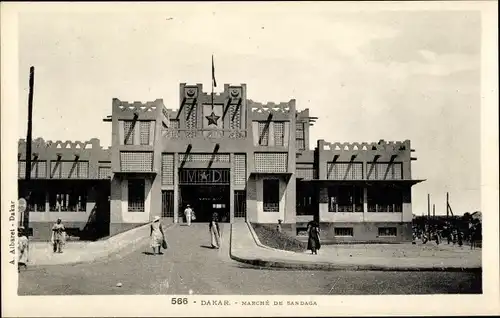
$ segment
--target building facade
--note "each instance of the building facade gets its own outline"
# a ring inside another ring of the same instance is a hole
[[[222,222],[250,222],[276,225],[282,219],[284,229],[293,235],[302,235],[309,220],[319,220],[325,240],[333,242],[399,242],[411,240],[411,186],[420,181],[411,178],[411,141],[366,143],[330,143],[320,139],[310,151],[309,130],[317,118],[309,116],[309,110],[297,111],[295,101],[261,104],[247,98],[246,85],[225,85],[222,93],[215,94],[205,93],[201,84],[193,85],[180,84],[178,109],[167,109],[161,99],[145,103],[135,102],[131,103],[113,99],[112,112],[104,121],[111,123],[112,146],[103,150],[96,139],[83,143],[34,141],[33,146],[33,168],[29,199],[30,219],[35,238],[60,216],[66,223],[71,221],[76,229],[93,228],[97,236],[111,235],[148,222],[156,216],[161,216],[172,222],[183,222],[183,211],[188,203],[193,207],[198,222],[207,222],[213,213],[218,213]],[[19,171],[22,178],[23,145],[19,142]],[[20,194],[25,185],[20,178]]]

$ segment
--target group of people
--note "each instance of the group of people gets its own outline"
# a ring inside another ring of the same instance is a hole
[[[413,229],[413,244],[416,244],[416,239],[419,238],[421,239],[423,244],[425,244],[429,241],[434,241],[438,246],[445,238],[448,244],[458,245],[459,247],[463,246],[465,241],[469,242],[472,249],[476,248],[482,236],[481,229],[481,223],[476,224],[471,224],[467,232],[459,228],[447,225],[441,228],[433,227],[428,230]]]
[[[164,228],[161,222],[160,217],[155,217],[154,221],[152,222],[150,231],[151,243],[151,247],[153,250],[153,255],[162,254],[161,249],[167,249],[168,247],[167,240],[165,234]],[[219,249],[221,245],[221,233],[219,223],[219,218],[218,213],[213,213],[211,220],[209,223],[209,230],[211,242],[211,248],[215,249]],[[191,221],[195,219],[194,211],[192,209],[188,204],[184,212],[186,219],[187,226],[191,226]]]
[[[27,265],[29,258],[29,242],[27,230],[21,225],[18,229],[18,272],[22,268],[27,269]],[[51,229],[51,239],[52,249],[54,253],[63,253],[63,246],[66,240],[66,234],[64,224],[63,226],[62,221],[59,217],[56,222]]]

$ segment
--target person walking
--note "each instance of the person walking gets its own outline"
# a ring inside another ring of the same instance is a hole
[[[184,209],[184,214],[186,218],[187,226],[190,226],[193,214],[194,213],[189,204],[187,204],[185,211]]]
[[[28,258],[29,248],[29,241],[27,235],[26,235],[24,227],[19,227],[18,232],[18,251],[19,255],[18,262],[18,272],[20,272],[20,268],[23,267],[27,269]]]
[[[161,251],[162,246],[165,250],[166,248],[166,241],[162,223],[160,221],[160,217],[156,216],[151,224],[150,236],[151,238],[151,247],[153,250],[153,255],[156,255],[157,250],[159,255],[163,254]]]
[[[218,220],[218,214],[214,213],[211,221],[209,224],[209,230],[211,237],[211,244],[212,248],[219,249],[220,247],[221,239],[221,235]]]
[[[311,250],[311,254],[317,254],[317,252],[320,248],[321,247],[320,238],[320,233],[319,224],[315,221],[310,221],[308,225],[308,241],[307,250]]]
[[[53,252],[56,253],[62,253],[62,246],[64,245],[66,237],[65,228],[60,218],[58,218],[56,222],[57,223],[53,225],[52,230],[51,240],[53,247]]]

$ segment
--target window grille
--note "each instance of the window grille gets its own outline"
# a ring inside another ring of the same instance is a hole
[[[165,185],[173,185],[174,183],[174,154],[163,154],[162,157],[162,184]]]
[[[111,177],[111,167],[99,167],[98,170],[98,178],[101,179],[107,179]]]
[[[296,142],[296,146],[297,150],[304,150],[305,148],[305,138],[304,123],[302,122],[296,122],[295,137]]]
[[[255,153],[254,155],[256,171],[259,172],[287,172],[288,157],[288,153]]]
[[[371,180],[394,180],[403,179],[402,166],[401,162],[388,163],[376,162],[368,163],[368,174],[367,178]]]
[[[174,217],[174,191],[172,190],[166,190],[162,191],[162,217]]]
[[[349,228],[345,227],[346,228],[342,228],[338,227],[340,228],[334,228],[334,232],[335,236],[342,237],[353,237],[353,228]]]
[[[58,179],[88,179],[89,175],[89,161],[51,161],[51,178]]]
[[[259,140],[258,144],[261,146],[268,146],[269,138],[269,126],[270,122],[266,121],[267,122],[258,122],[258,130]]]
[[[209,162],[213,160],[213,162],[222,162],[229,163],[230,161],[230,155],[228,154],[214,154],[201,154],[192,153],[187,155],[182,153],[180,154],[179,155],[179,163],[186,162]]]
[[[194,105],[186,105],[186,129],[189,131],[186,131],[186,137],[188,138],[192,138],[196,137],[196,131],[197,127],[196,122],[197,104],[192,104]]]
[[[134,133],[135,127],[135,122],[133,121],[124,121],[124,144],[127,145],[132,145],[134,144],[135,132]]]
[[[246,184],[246,155],[244,154],[235,154],[234,157],[234,166],[233,170],[234,176],[234,180],[235,184]]]
[[[230,106],[229,112],[230,120],[230,129],[240,129],[241,127],[241,106],[240,106],[233,104],[231,105]]]
[[[143,145],[149,145],[150,141],[150,131],[151,121],[141,121],[140,124],[140,144]]]
[[[46,175],[47,163],[48,162],[44,161],[33,160],[31,163],[31,178],[35,179],[36,178],[46,178],[47,174]],[[18,161],[18,178],[23,180],[26,176],[26,161],[22,160],[24,161]]]
[[[121,166],[121,170],[125,172],[148,172],[152,171],[153,165],[153,152],[120,152]]]
[[[234,212],[234,216],[237,217],[245,218],[246,216],[246,191],[244,190],[235,190],[234,195],[234,207],[235,211]]]
[[[279,179],[263,179],[263,208],[264,212],[279,212],[280,191],[279,186]]]
[[[310,180],[314,179],[314,174],[315,170],[313,168],[309,168],[297,167],[296,170],[296,177],[299,178],[306,180]]]
[[[144,205],[145,197],[145,181],[140,179],[129,179],[128,182],[128,212],[145,212],[145,203]]]
[[[363,162],[328,162],[327,165],[327,179],[334,180],[358,180],[363,179]]]
[[[285,123],[283,122],[274,122],[274,138],[275,146],[283,146],[284,144],[284,129]]]
[[[315,189],[309,185],[308,185],[299,181],[298,180],[296,190],[296,215],[314,215],[318,208],[316,197]]]
[[[397,236],[397,228],[395,227],[379,227],[378,230],[378,236],[383,237],[393,237]]]

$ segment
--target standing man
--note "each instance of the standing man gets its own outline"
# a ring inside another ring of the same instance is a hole
[[[191,208],[189,204],[187,204],[185,211],[184,209],[184,214],[186,218],[187,225],[190,226],[191,224],[191,219],[193,214],[193,210]]]

